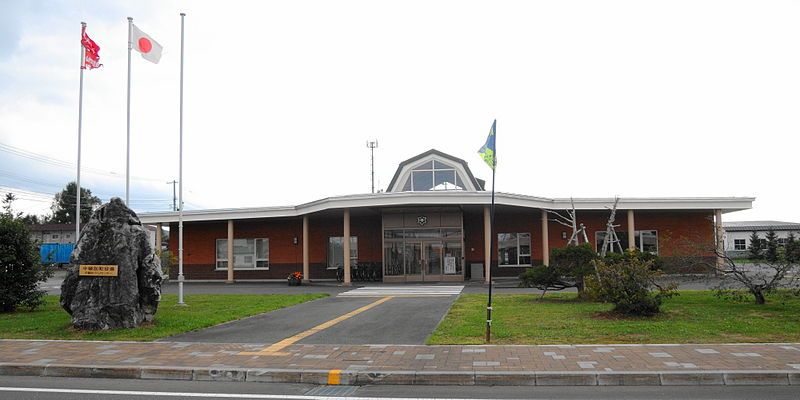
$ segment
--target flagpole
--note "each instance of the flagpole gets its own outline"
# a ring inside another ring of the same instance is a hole
[[[80,68],[79,101],[78,135],[77,146],[77,173],[76,184],[77,188],[76,193],[76,198],[75,243],[77,244],[80,232],[81,202],[81,188],[80,184],[81,146],[82,124],[82,105],[83,83],[85,56],[85,50],[83,46],[83,40],[81,40],[81,61]],[[81,35],[83,36],[87,24],[85,22],[81,22]]]
[[[184,203],[182,199],[183,195],[182,161],[183,149],[183,91],[184,51],[184,25],[185,13],[180,13],[181,19],[181,51],[180,74],[180,95],[179,118],[179,240],[179,251],[178,294],[178,304],[184,305],[183,288],[184,279],[183,270],[183,213]]]
[[[127,60],[128,64],[127,87],[127,128],[126,151],[126,179],[125,202],[126,206],[130,207],[129,199],[130,177],[130,99],[131,77],[131,62],[132,40],[132,25],[133,17],[127,17],[128,21],[128,58]]]
[[[491,271],[492,271],[491,266],[493,256],[495,253],[495,246],[496,238],[494,235],[495,213],[495,180],[497,159],[496,134],[496,119],[493,125],[494,129],[494,145],[492,163],[492,188],[491,197],[490,220],[490,249],[488,274],[489,286],[487,309],[486,334],[485,340],[487,344],[491,342],[492,307],[492,293],[493,285]]]

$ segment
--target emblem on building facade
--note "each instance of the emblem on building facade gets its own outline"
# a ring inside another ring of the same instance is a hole
[[[427,224],[428,220],[426,216],[422,215],[417,217],[417,222],[419,226],[423,226]]]

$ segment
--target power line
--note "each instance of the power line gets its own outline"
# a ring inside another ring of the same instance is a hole
[[[76,164],[44,155],[32,152],[19,148],[14,147],[6,144],[0,143],[0,151],[1,151],[38,162],[67,169],[72,169],[76,168]],[[112,171],[103,170],[89,167],[82,167],[82,171],[99,174],[121,179],[125,177],[122,174]],[[161,181],[160,179],[136,176],[130,176],[133,179],[156,182]]]
[[[4,152],[53,166],[73,170],[77,164],[15,147],[4,143],[0,143],[0,151]],[[0,170],[0,176],[4,176],[8,178],[49,188],[56,188],[57,186],[28,178],[9,171],[4,171]],[[98,174],[121,179],[125,176],[113,171],[109,171],[88,167],[82,167],[82,171]],[[136,176],[131,176],[132,179],[143,181],[160,182],[160,179]],[[204,208],[193,203],[184,200],[184,204],[196,209]],[[116,196],[104,196],[96,193],[97,196],[109,198]],[[193,191],[188,190],[189,194]]]
[[[0,169],[0,177],[4,177],[21,182],[37,185],[57,193],[64,189],[62,187],[35,179],[10,171]],[[144,200],[163,200],[168,201],[167,199],[161,198],[140,198],[136,199],[131,199],[131,203]],[[100,193],[92,193],[93,196],[104,198],[118,197],[119,196]],[[39,192],[30,192],[47,196],[52,199],[54,194]],[[190,202],[184,201],[185,204],[197,209],[202,208]],[[25,189],[13,189],[13,190],[20,191]],[[173,205],[173,210],[176,210]]]
[[[14,193],[17,198],[21,200],[51,203],[55,201],[55,195],[52,194],[21,189],[4,186],[0,186],[0,192],[4,193]],[[168,209],[173,212],[171,200],[166,198],[130,198],[131,204],[149,209],[154,209],[162,210],[162,208]],[[62,193],[60,198],[64,198],[67,205],[75,205],[76,194]],[[92,194],[97,197],[108,199],[116,196],[108,196],[101,194]],[[185,201],[184,203],[192,206],[192,208],[201,209],[197,205]]]

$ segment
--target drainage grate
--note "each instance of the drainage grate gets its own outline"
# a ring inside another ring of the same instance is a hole
[[[354,386],[338,385],[328,385],[324,386],[319,386],[312,389],[304,395],[323,396],[348,396],[354,394],[358,387]]]

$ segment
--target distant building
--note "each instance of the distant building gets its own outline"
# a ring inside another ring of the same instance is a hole
[[[76,243],[75,232],[75,224],[39,224],[37,225],[29,225],[28,227],[31,239],[36,241],[41,244],[49,243],[60,244]]]
[[[753,232],[756,232],[761,241],[765,241],[766,233],[771,229],[777,234],[779,246],[785,244],[789,233],[792,232],[800,239],[800,223],[776,221],[738,221],[734,222],[723,222],[723,226],[725,233],[725,246],[726,254],[733,257],[745,257],[750,246],[750,238]]]
[[[75,231],[75,224],[37,224],[35,225],[29,225],[28,228],[31,239],[40,244],[76,244]],[[156,227],[152,226],[145,226],[149,233],[148,237],[151,247],[155,246]]]

